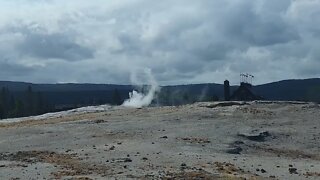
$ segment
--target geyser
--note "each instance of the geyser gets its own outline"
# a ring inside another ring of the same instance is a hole
[[[125,100],[122,106],[138,108],[142,107],[149,106],[154,98],[156,93],[160,91],[158,84],[152,75],[152,74],[150,69],[145,69],[143,75],[145,80],[149,82],[146,83],[150,84],[148,91],[146,94],[142,93],[137,92],[139,91],[133,90],[133,91],[129,93],[129,99]],[[131,80],[133,83],[137,83],[137,73],[132,73],[131,76]],[[142,82],[138,82],[139,83],[141,83]],[[142,86],[141,84],[139,85]]]

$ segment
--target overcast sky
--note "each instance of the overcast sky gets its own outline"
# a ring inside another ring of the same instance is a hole
[[[160,0],[20,0],[0,1],[0,80],[22,81],[40,83],[74,82],[83,83],[107,83],[130,84],[130,73],[146,68],[150,69],[160,84],[212,83],[223,83],[223,79],[229,79],[232,84],[239,84],[239,74],[244,71],[255,75],[254,83],[258,84],[285,79],[319,77],[320,73],[320,0]]]

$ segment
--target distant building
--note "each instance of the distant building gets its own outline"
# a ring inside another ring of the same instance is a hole
[[[230,98],[230,100],[241,101],[249,101],[262,99],[259,96],[255,95],[252,91],[252,86],[251,84],[242,82],[237,90],[236,89]]]
[[[227,101],[231,100],[236,101],[247,101],[258,100],[262,99],[262,98],[254,93],[252,89],[252,84],[251,84],[254,77],[253,75],[245,74],[240,74],[240,86],[235,90],[231,96],[230,95],[230,87],[229,82],[228,80],[224,81],[224,90],[225,100]]]
[[[224,83],[224,99],[225,101],[229,101],[230,99],[230,85],[228,80],[225,80]]]

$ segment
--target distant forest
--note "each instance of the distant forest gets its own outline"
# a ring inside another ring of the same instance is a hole
[[[116,105],[121,105],[123,101],[119,91],[116,89],[112,91],[112,99],[104,98],[103,96],[110,93],[109,91],[106,92],[98,91],[62,92],[38,92],[33,91],[32,87],[29,85],[25,91],[10,91],[10,89],[6,87],[1,87],[0,100],[0,119],[21,117],[28,116],[38,115],[46,113],[51,112],[66,110],[84,106],[95,105],[107,104]]]
[[[126,89],[100,90],[58,91],[34,91],[32,86],[28,86],[24,91],[12,91],[7,87],[2,87],[0,95],[0,119],[20,117],[44,114],[44,113],[51,112],[62,111],[85,106],[106,104],[115,105],[121,105],[125,100],[129,98],[129,94],[134,88]],[[219,100],[217,95],[209,95],[203,92],[199,95],[193,95],[189,92],[185,90],[170,90],[170,88],[164,88],[161,92],[157,94],[152,104],[153,106],[172,105],[179,105],[201,101],[215,101]],[[139,92],[147,93],[148,89],[148,85],[141,88],[138,88]]]
[[[149,86],[144,86],[139,88],[128,85],[96,84],[37,84],[17,82],[0,81],[0,119],[37,115],[45,113],[66,110],[84,106],[105,104],[116,105],[122,104],[125,99],[128,99],[128,94],[134,89],[140,92],[146,92]],[[320,78],[313,79],[297,80],[287,80],[260,85],[254,86],[252,90],[255,94],[259,95],[266,100],[279,100],[302,101],[307,101],[320,102]],[[163,106],[180,105],[202,101],[214,101],[223,100],[223,84],[194,84],[188,85],[166,86],[161,87],[161,91],[156,96],[151,106]],[[236,90],[239,86],[230,86],[231,93]]]
[[[44,99],[42,93],[38,92],[33,92],[31,86],[29,86],[26,90],[25,92],[17,93],[12,93],[8,88],[4,87],[2,87],[0,95],[0,119],[28,116],[36,115],[45,113],[50,111],[54,108],[46,101],[48,100]]]

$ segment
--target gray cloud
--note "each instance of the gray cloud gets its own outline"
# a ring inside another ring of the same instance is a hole
[[[224,19],[220,23],[225,34],[227,36],[236,41],[243,44],[246,43],[250,46],[263,46],[274,45],[280,43],[285,43],[299,39],[299,35],[294,26],[291,25],[287,22],[285,20],[281,13],[283,13],[289,8],[285,6],[278,10],[281,12],[272,13],[268,12],[274,10],[272,9],[265,11],[261,10],[265,7],[261,6],[259,11],[253,2],[247,1],[244,3],[237,4],[240,6],[232,6],[224,17]]]
[[[31,75],[36,68],[34,67],[29,67],[19,64],[11,63],[7,61],[1,61],[0,64],[1,69],[0,73],[0,77],[4,78],[5,76],[7,79],[8,80],[14,80],[14,78],[20,78],[26,76]]]
[[[38,58],[47,59],[54,58],[73,61],[81,60],[86,59],[93,58],[93,51],[88,48],[86,48],[72,41],[67,35],[61,34],[27,34],[23,43],[22,43],[16,48],[24,54],[33,56]]]
[[[30,26],[12,27],[8,29],[16,33],[21,34],[22,40],[20,43],[16,44],[16,48],[17,52],[19,52],[24,56],[30,56],[45,60],[48,59],[58,59],[70,61],[77,61],[85,59],[89,59],[94,57],[94,53],[92,49],[83,46],[76,42],[74,35],[68,32],[66,33],[61,32],[57,33],[50,33],[46,32],[45,28],[39,27],[32,29]]]
[[[63,2],[59,0],[41,1],[14,0],[9,2],[0,2],[0,9],[2,13],[0,20],[0,52],[2,57],[1,62],[5,59],[11,59],[0,67],[0,79],[22,80],[36,82],[75,82],[120,83],[125,84],[129,83],[130,72],[143,68],[150,68],[161,84],[170,84],[212,82],[221,82],[228,77],[235,85],[238,81],[238,73],[245,72],[253,73],[257,77],[255,83],[261,83],[289,78],[296,78],[319,77],[319,73],[316,68],[319,64],[319,40],[320,28],[314,24],[320,23],[318,16],[320,12],[320,1],[268,0],[244,0],[240,1],[230,0],[205,0],[201,1],[183,0],[170,1],[166,0],[157,2],[144,0],[123,0],[106,2],[102,0],[95,0],[89,1],[83,0]],[[19,14],[13,8],[19,3]]]

